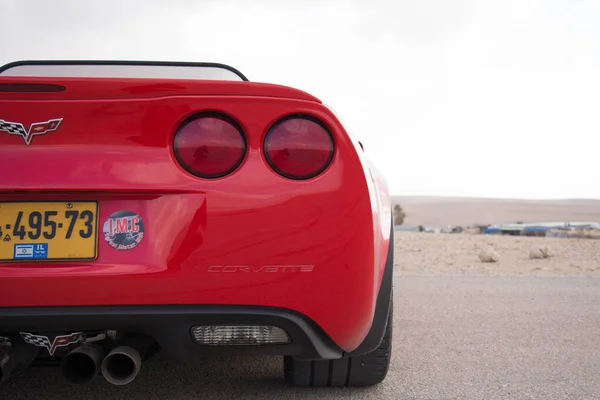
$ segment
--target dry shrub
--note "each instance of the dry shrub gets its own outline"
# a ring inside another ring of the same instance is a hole
[[[541,249],[544,256],[544,258],[548,258],[552,256],[550,249],[546,246],[543,246]]]
[[[548,247],[546,246],[540,246],[530,249],[529,254],[529,258],[532,259],[545,259],[551,257],[551,253]]]
[[[491,249],[486,249],[488,250],[484,250],[480,251],[479,256],[480,261],[484,263],[494,263],[499,261],[499,256],[495,251]]]

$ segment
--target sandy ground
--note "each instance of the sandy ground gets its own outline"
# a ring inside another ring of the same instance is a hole
[[[584,239],[520,237],[494,235],[442,234],[407,232],[395,231],[395,273],[401,275],[493,275],[497,276],[520,275],[549,276],[577,276],[600,275],[600,240]],[[529,250],[536,246],[548,246],[553,256],[542,260],[529,260]],[[479,261],[478,254],[483,249],[493,249],[499,256],[499,263],[483,263]]]
[[[396,273],[406,275],[496,275],[573,276],[600,275],[600,240],[582,239],[547,238],[460,234],[436,234],[396,231],[395,250]],[[600,222],[600,200],[532,200],[443,197],[393,196],[393,202],[401,204],[407,215],[404,225],[423,225],[443,228],[452,225],[466,226],[478,224],[526,222],[548,222],[573,221]],[[535,246],[548,246],[553,254],[552,258],[541,260],[529,260],[529,250]],[[486,264],[479,262],[478,253],[485,249],[492,249],[498,253],[500,259],[498,263]]]

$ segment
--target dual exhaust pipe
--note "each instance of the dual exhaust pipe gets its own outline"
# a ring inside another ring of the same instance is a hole
[[[63,376],[72,383],[81,384],[88,383],[100,373],[110,383],[116,385],[125,385],[133,381],[140,371],[142,360],[140,354],[135,348],[128,346],[120,346],[115,348],[106,355],[104,350],[101,347],[92,345],[81,345],[70,352],[62,359],[60,367]]]

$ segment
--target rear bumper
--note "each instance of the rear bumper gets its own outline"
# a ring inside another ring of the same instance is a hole
[[[358,347],[348,352],[338,345],[317,322],[304,314],[287,308],[263,306],[225,305],[137,305],[0,307],[0,332],[24,332],[57,331],[65,332],[113,330],[150,336],[158,343],[167,357],[176,362],[187,362],[202,356],[251,355],[287,355],[302,359],[334,359],[368,353],[376,349],[381,342],[386,328],[393,290],[393,230],[391,230],[389,247],[382,281],[378,292],[374,314],[367,334]],[[291,340],[289,344],[242,346],[211,346],[198,344],[193,338],[192,327],[196,325],[268,325],[283,329]]]
[[[76,195],[56,192],[43,195],[44,201],[98,200],[98,226],[102,227],[112,214],[127,209],[140,216],[144,224],[144,237],[140,244],[131,250],[118,250],[110,246],[99,231],[97,260],[92,261],[38,261],[0,262],[0,307],[61,307],[203,305],[273,307],[295,311],[315,322],[346,352],[356,349],[369,331],[372,322],[378,284],[382,270],[378,248],[383,238],[374,237],[372,214],[366,212],[369,200],[361,186],[345,198],[344,207],[328,207],[329,202],[319,192],[331,186],[320,182],[302,194],[279,186],[275,194],[250,196],[239,193],[241,189],[200,193],[139,194],[125,193],[87,193]],[[0,201],[35,201],[40,195],[0,194]]]
[[[140,306],[27,307],[12,307],[0,308],[0,332],[5,331],[15,332],[22,331],[32,332],[39,331],[67,331],[71,332],[101,330],[112,330],[133,332],[150,336],[159,344],[167,357],[173,361],[183,363],[203,356],[220,355],[291,355],[305,359],[335,359],[343,356],[343,352],[322,329],[307,317],[290,310],[268,307],[206,305],[146,305]],[[291,338],[291,344],[244,346],[217,346],[199,345],[194,340],[190,329],[195,325],[272,325],[283,329]]]

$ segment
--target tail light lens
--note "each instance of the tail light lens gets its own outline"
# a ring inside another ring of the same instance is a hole
[[[239,167],[243,160],[246,152],[246,141],[241,128],[235,121],[228,117],[218,114],[204,114],[187,121],[180,127],[175,136],[174,143],[175,155],[182,166],[193,175],[204,178],[219,178],[229,174]]]
[[[322,173],[330,164],[334,154],[334,144],[333,137],[322,123],[312,117],[304,116],[290,116],[276,123],[270,130],[265,138],[264,147],[265,158],[272,169],[279,174],[290,179],[310,179]]]

